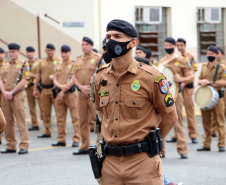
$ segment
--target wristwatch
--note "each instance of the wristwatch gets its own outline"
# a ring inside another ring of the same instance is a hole
[[[11,91],[8,93],[11,95],[13,95],[13,92]]]

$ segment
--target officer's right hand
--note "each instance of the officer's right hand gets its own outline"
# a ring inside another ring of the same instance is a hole
[[[83,86],[82,86],[81,90],[84,96],[87,97],[90,95],[90,85],[85,85]]]
[[[33,95],[35,98],[38,98],[38,95],[37,90],[38,89],[34,88]]]
[[[210,82],[210,81],[206,79],[201,80],[199,81],[199,85],[203,86],[201,87],[206,87],[206,86],[211,84],[209,84]]]

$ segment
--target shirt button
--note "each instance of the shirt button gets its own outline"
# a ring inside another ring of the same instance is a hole
[[[101,102],[102,104],[104,103],[102,102]]]
[[[134,105],[137,103],[133,102],[133,106]]]
[[[117,101],[114,103],[118,104],[118,101]]]
[[[139,65],[142,66],[142,64]]]
[[[115,118],[116,122],[118,119],[119,118]]]
[[[119,87],[119,84],[117,84],[117,87]]]
[[[115,134],[115,138],[117,138],[117,134]]]

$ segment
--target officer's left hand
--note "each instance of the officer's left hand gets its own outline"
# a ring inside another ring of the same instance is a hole
[[[12,100],[13,99],[13,95],[10,94],[9,91],[6,91],[4,94],[5,99],[8,100]]]
[[[177,82],[181,82],[181,78],[179,74],[175,74],[174,77],[174,81]]]
[[[186,85],[185,83],[181,83],[181,85],[182,91]]]

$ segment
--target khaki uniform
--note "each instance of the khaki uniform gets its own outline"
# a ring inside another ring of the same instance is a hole
[[[45,129],[44,134],[47,135],[51,136],[52,119],[51,118],[52,106],[53,104],[55,108],[55,100],[54,100],[52,92],[53,82],[49,77],[54,74],[54,68],[57,63],[61,63],[61,59],[55,57],[51,58],[47,58],[49,57],[42,59],[36,72],[41,74],[41,77],[43,86],[41,94],[41,100],[42,106],[44,110],[44,123]]]
[[[33,96],[33,92],[35,80],[35,78],[30,78],[27,84],[26,93],[27,95],[27,99],[29,107],[31,118],[32,123],[32,127],[37,127],[39,126],[38,121],[36,110],[36,106],[35,97]],[[35,74],[37,73],[37,69],[39,65],[39,60],[36,59],[32,61],[27,62],[29,63],[31,73]],[[41,116],[41,120],[45,121],[44,120],[44,109],[41,105],[41,100],[39,90],[38,92],[38,96],[37,100],[39,107]]]
[[[29,141],[27,125],[25,119],[25,94],[23,90],[13,95],[13,99],[9,101],[3,98],[3,111],[6,121],[5,136],[7,143],[7,148],[12,150],[16,150],[16,146],[17,142],[16,137],[16,130],[14,118],[15,117],[17,122],[21,138],[20,149],[28,149]],[[5,63],[2,67],[1,73],[1,77],[0,77],[4,84],[5,89],[6,91],[10,91],[14,88],[14,84],[16,81],[18,74],[19,74],[24,63],[23,61],[19,59],[15,62],[13,62]],[[29,65],[26,63],[23,70],[22,74],[21,79],[29,79]]]
[[[213,114],[215,119],[216,119],[217,127],[219,135],[218,140],[218,147],[225,147],[225,128],[224,119],[225,121],[224,110],[225,107],[224,102],[224,98],[219,98],[217,105],[212,109],[210,110],[201,110],[203,125],[204,131],[205,131],[203,139],[203,147],[210,148],[211,148],[212,132],[212,126],[210,121],[211,119],[211,114]],[[217,64],[214,66],[210,66],[209,63],[207,64],[203,64],[201,72],[199,78],[200,80],[205,79],[212,81],[215,73]],[[219,69],[216,81],[219,80],[226,80],[226,68],[222,63]],[[219,91],[219,89],[223,88],[223,86],[219,88],[216,88],[217,91]]]
[[[55,101],[56,107],[58,126],[58,141],[61,142],[66,143],[66,126],[67,108],[69,109],[72,121],[72,124],[74,128],[74,131],[73,142],[78,142],[79,144],[80,138],[80,129],[78,115],[78,109],[76,105],[76,92],[69,92],[65,93],[63,101],[58,99],[59,92],[58,94]],[[74,61],[68,60],[67,61],[63,61],[63,63],[61,64],[56,64],[55,73],[55,77],[58,83],[63,84],[61,85],[67,84],[67,81],[69,76],[74,70],[74,69],[73,65]],[[72,80],[72,84],[73,82],[72,78],[69,84]]]
[[[197,138],[198,136],[198,134],[196,128],[195,110],[194,102],[192,97],[194,93],[194,87],[190,88],[186,87],[183,90],[182,94],[183,96],[185,109],[187,117],[187,121],[188,127],[189,136],[192,140],[192,138]],[[191,65],[194,72],[195,72],[198,70],[197,67],[197,62],[194,56],[191,54],[187,52],[182,55],[186,58],[186,62],[190,62],[189,66],[190,65]]]
[[[3,96],[1,92],[0,93],[0,122],[1,120],[0,127],[0,141],[1,143],[2,136],[1,132],[2,134],[3,131],[5,127],[6,122],[3,120],[5,120],[4,116],[2,112],[2,108],[1,110],[2,106],[2,104]],[[4,63],[6,63],[5,59],[4,61],[3,59],[1,62],[0,60],[0,72],[1,70],[1,69]]]
[[[183,108],[183,97],[181,92],[179,92],[178,96],[175,103],[176,107],[177,114],[178,116],[178,120],[174,127],[175,135],[175,136],[177,139],[177,152],[180,154],[187,154],[187,150],[186,137],[185,131],[183,123],[182,106]],[[184,57],[180,57],[171,61],[164,66],[172,68],[177,74],[178,74],[182,77],[184,77],[186,73],[193,69],[186,63],[186,59]],[[159,62],[159,64],[160,64],[168,59],[167,58],[166,56],[162,58],[161,58]],[[165,146],[164,148],[162,154],[165,155]],[[163,145],[164,147],[165,145],[165,144]]]
[[[218,129],[217,124],[218,126],[217,121],[213,113],[212,115],[212,120],[211,118],[212,124],[212,135],[217,135],[217,131]],[[226,116],[226,93],[225,91],[224,99],[224,103],[225,107],[224,112],[225,118]],[[226,61],[224,60],[223,60],[219,63],[226,65]],[[226,89],[225,90],[226,92]]]
[[[89,122],[90,124],[91,120],[94,122],[96,115],[95,110],[90,100],[90,97],[84,97],[81,92],[80,94],[79,92],[78,99],[79,115],[80,127],[81,139],[82,144],[80,147],[81,150],[88,150],[88,149],[90,145],[90,127]],[[90,81],[99,62],[101,57],[100,55],[94,52],[92,52],[91,56],[86,58],[83,56],[77,57],[76,62],[75,72],[77,80],[79,81],[81,85],[90,85]],[[92,118],[88,118],[90,113]]]
[[[170,92],[163,94],[160,90],[157,79],[160,76],[165,77],[156,69],[150,66],[136,62],[134,58],[131,62],[125,74],[118,78],[115,73],[111,63],[98,71],[95,80],[95,108],[103,115],[102,120],[101,133],[108,145],[129,145],[143,141],[150,131],[155,129],[159,123],[159,114],[168,113],[176,109],[173,103],[167,106],[168,99],[167,96],[171,96]],[[145,152],[135,154],[120,156],[121,157],[115,156],[107,155],[103,163],[101,182],[102,185],[106,185],[115,184],[119,185],[128,184],[140,184],[147,185],[154,184],[163,185],[163,172],[162,163],[159,155],[158,155],[150,159]]]

